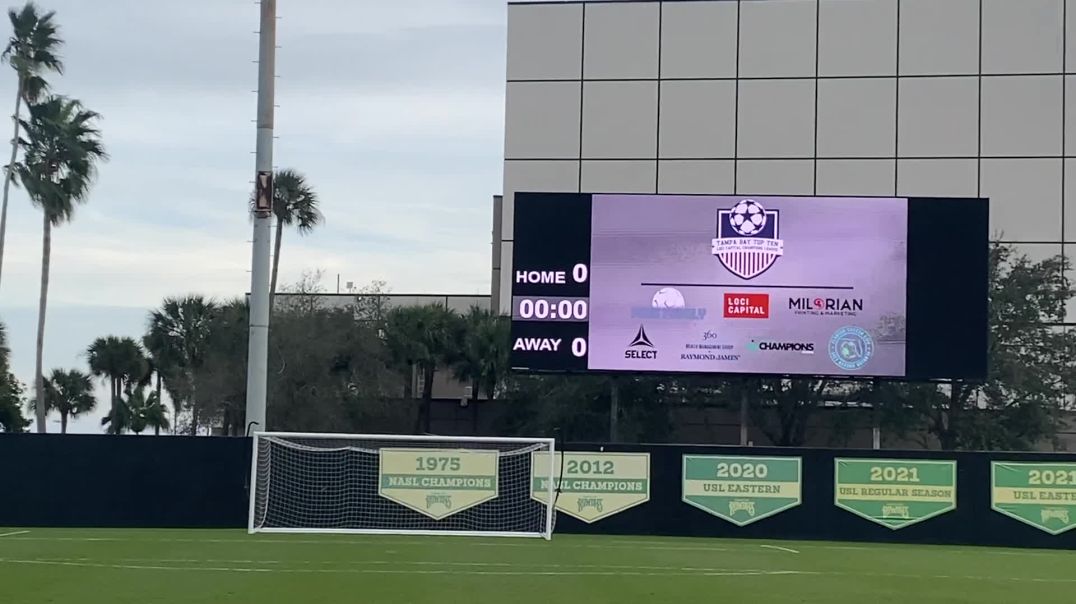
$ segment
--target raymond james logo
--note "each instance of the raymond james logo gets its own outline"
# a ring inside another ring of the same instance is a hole
[[[681,360],[696,361],[739,361],[741,355],[729,353],[736,348],[731,344],[719,342],[717,332],[708,330],[702,333],[702,343],[687,343],[684,348],[688,351],[680,354]]]
[[[724,293],[724,318],[745,319],[768,319],[770,315],[770,299],[768,294],[762,293]]]
[[[814,298],[804,297],[802,298],[788,298],[788,309],[797,315],[830,316],[839,316],[854,317],[864,310],[864,299],[850,298]]]
[[[874,341],[870,334],[864,329],[854,326],[846,326],[836,331],[831,338],[828,347],[829,356],[834,364],[845,371],[856,371],[863,368],[870,360],[874,351]]]
[[[645,327],[641,325],[635,337],[624,352],[624,359],[655,359],[659,356],[655,347],[646,334]]]
[[[753,340],[747,345],[747,349],[756,352],[796,352],[809,355],[814,354],[815,348],[814,343],[798,342],[786,342],[764,341]]]
[[[650,320],[703,320],[706,315],[706,308],[687,308],[683,294],[677,289],[670,287],[660,289],[652,296],[650,307],[632,307],[630,316],[635,319]]]
[[[712,241],[712,252],[726,269],[735,275],[745,280],[753,279],[768,270],[784,253],[783,242],[779,237],[779,210],[766,210],[758,201],[751,199],[743,199],[728,210],[719,210],[717,214],[717,227],[716,237]]]

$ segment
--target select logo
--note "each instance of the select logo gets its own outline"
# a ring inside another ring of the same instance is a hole
[[[769,294],[761,293],[724,293],[724,318],[739,319],[768,319],[770,315],[770,299]]]
[[[640,325],[639,329],[635,337],[624,352],[624,359],[658,359],[658,352],[646,333],[644,325]]]
[[[752,340],[746,347],[748,350],[758,352],[796,352],[808,355],[813,355],[815,351],[815,347],[813,343],[805,342],[782,342],[758,340]]]

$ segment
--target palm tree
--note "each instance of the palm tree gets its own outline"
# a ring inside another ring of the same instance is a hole
[[[2,206],[0,210],[0,271],[2,267],[10,186],[15,172],[9,167],[14,167],[16,162],[20,129],[21,106],[24,101],[28,104],[36,102],[47,89],[47,84],[41,75],[47,72],[63,73],[63,64],[57,53],[63,44],[58,34],[58,26],[54,23],[55,11],[40,14],[36,5],[29,0],[21,10],[9,9],[8,14],[12,27],[12,33],[0,59],[11,65],[16,72],[18,80],[15,109],[13,117],[14,129],[10,161],[4,179]]]
[[[166,384],[177,416],[184,401],[192,409],[191,435],[197,434],[200,407],[197,395],[198,372],[202,368],[207,351],[212,322],[219,310],[218,304],[201,296],[189,296],[185,298],[166,298],[160,309],[150,312],[149,329],[144,339],[160,360],[166,362],[170,379]]]
[[[40,103],[29,107],[29,119],[20,122],[27,135],[20,143],[24,149],[23,162],[15,167],[18,179],[36,206],[42,209],[43,217],[42,263],[37,336],[35,380],[38,432],[46,432],[46,413],[42,364],[52,228],[72,219],[75,205],[85,201],[99,161],[107,158],[95,123],[99,117],[98,113],[85,109],[78,101],[59,96],[51,96]]]
[[[129,424],[123,420],[129,416],[125,407],[123,393],[131,388],[146,372],[146,360],[140,347],[133,338],[109,336],[96,339],[87,350],[89,365],[92,375],[108,380],[110,387],[110,412],[107,418],[111,418],[110,433],[121,433]]]
[[[278,271],[283,230],[284,226],[295,225],[300,235],[308,234],[325,219],[318,209],[319,203],[318,196],[303,174],[293,169],[283,169],[274,173],[273,188],[273,212],[276,219],[276,223],[270,293],[270,310],[272,306],[278,280]]]
[[[423,379],[421,402],[414,426],[414,432],[429,432],[433,381],[438,366],[447,366],[455,359],[462,328],[460,316],[444,306],[433,304],[424,306],[395,308],[388,313],[385,332],[386,346],[393,361],[407,372],[405,379],[410,383],[413,371],[417,368]],[[405,388],[405,397],[411,393],[410,385]]]
[[[167,411],[160,402],[156,392],[152,392],[146,397],[143,388],[136,388],[128,395],[124,404],[127,414],[125,418],[127,422],[126,428],[137,434],[148,428],[153,428],[155,435],[159,435],[162,428],[167,430],[170,425],[167,416]],[[107,422],[111,418],[105,418]]]
[[[456,379],[462,382],[471,384],[473,396],[477,398],[484,391],[488,400],[492,400],[498,386],[508,371],[509,320],[484,308],[473,307],[463,318],[464,330],[452,362],[452,368]]]
[[[90,376],[77,370],[70,370],[54,369],[46,383],[46,402],[49,411],[54,410],[60,412],[61,422],[61,433],[66,434],[68,422],[68,418],[75,418],[94,409],[97,402],[93,394],[93,386]]]

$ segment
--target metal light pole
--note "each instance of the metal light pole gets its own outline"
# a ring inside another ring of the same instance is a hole
[[[267,361],[270,311],[269,306],[270,251],[271,245],[273,144],[276,29],[276,0],[260,0],[261,9],[259,39],[256,163],[254,223],[250,302],[246,418],[247,432],[266,429]]]

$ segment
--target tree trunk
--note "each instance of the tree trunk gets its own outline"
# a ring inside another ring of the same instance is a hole
[[[41,276],[36,345],[36,359],[35,382],[37,432],[42,433],[46,432],[47,409],[45,405],[45,398],[43,368],[43,354],[44,338],[51,246],[51,222],[48,213],[43,210],[43,228]]]
[[[422,391],[422,397],[418,415],[416,419],[416,432],[429,433],[431,429],[431,420],[433,380],[436,370],[435,364],[430,363],[425,365],[420,369],[423,371],[424,381]]]
[[[272,314],[273,306],[277,283],[282,234],[283,230],[283,223],[278,216],[277,219],[271,275],[269,302],[270,315]]]
[[[13,178],[13,171],[17,156],[20,123],[19,122],[24,84],[24,80],[20,76],[17,91],[15,111],[13,118],[14,124],[14,132],[10,160],[6,171],[3,190],[2,205],[0,212],[0,274],[2,274],[3,256],[6,237],[6,225],[10,186]]]
[[[122,426],[120,425],[118,412],[119,406],[120,378],[114,376],[110,378],[110,412],[111,422],[110,429],[113,434],[120,434]]]
[[[750,406],[749,389],[749,384],[745,382],[743,390],[741,394],[739,420],[739,433],[740,431],[739,444],[742,448],[749,445],[749,410]]]
[[[60,412],[61,418],[61,434],[67,434],[68,417],[68,413],[62,411]]]
[[[190,436],[197,436],[198,422],[198,413],[197,388],[192,375],[190,383],[190,389],[191,391],[190,396],[192,415],[192,419],[190,431]]]
[[[154,425],[154,435],[159,437],[160,433],[160,427],[159,423]]]
[[[609,439],[611,443],[617,443],[619,438],[618,429],[619,407],[619,387],[617,379],[614,377],[610,379],[610,403],[609,426]]]

